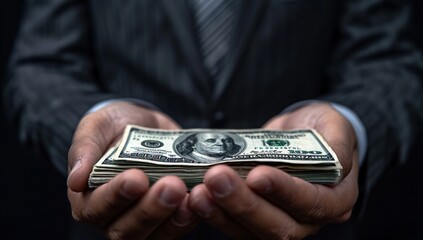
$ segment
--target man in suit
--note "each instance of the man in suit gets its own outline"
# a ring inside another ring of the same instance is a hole
[[[422,69],[421,57],[405,37],[409,14],[407,2],[391,0],[325,0],[307,1],[303,0],[231,1],[224,9],[231,8],[231,14],[225,13],[215,19],[230,19],[229,30],[221,25],[215,29],[230,33],[227,42],[220,47],[215,46],[217,35],[202,35],[201,17],[213,12],[190,1],[145,0],[139,1],[72,1],[68,0],[42,1],[27,1],[26,13],[11,63],[9,82],[5,94],[10,117],[17,120],[22,140],[33,144],[64,174],[68,174],[68,194],[74,218],[100,228],[112,239],[173,238],[187,235],[195,238],[223,236],[238,238],[302,238],[314,234],[325,225],[347,221],[387,166],[405,161],[422,116],[420,110],[423,105],[419,75]],[[88,176],[94,164],[121,135],[126,123],[164,129],[187,128],[260,128],[277,129],[314,128],[321,133],[335,151],[343,167],[343,180],[336,186],[314,185],[292,177],[281,171],[263,166],[253,169],[245,181],[227,166],[215,166],[204,175],[205,182],[188,193],[183,182],[173,176],[166,176],[151,186],[142,171],[128,170],[95,190],[87,188]],[[213,47],[213,58],[202,48],[205,42]],[[359,181],[361,197],[358,203]]]

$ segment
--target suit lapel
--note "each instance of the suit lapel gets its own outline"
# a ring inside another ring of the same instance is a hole
[[[174,32],[179,45],[188,63],[190,70],[193,74],[199,87],[203,93],[208,95],[210,91],[207,75],[207,73],[202,63],[201,55],[197,43],[194,33],[193,26],[190,16],[189,10],[183,0],[178,1],[176,0],[159,0],[163,6],[164,9],[170,20],[170,23]]]
[[[228,84],[241,58],[244,51],[248,44],[251,39],[252,35],[257,27],[261,16],[266,5],[268,1],[266,0],[239,0],[235,2],[237,2],[238,8],[237,21],[235,25],[234,34],[234,39],[233,44],[229,53],[228,54],[226,67],[223,70],[222,77],[216,84],[212,97],[212,103],[217,104]]]

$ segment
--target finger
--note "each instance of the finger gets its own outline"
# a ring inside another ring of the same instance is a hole
[[[93,224],[102,228],[104,228],[112,222],[112,221],[146,193],[148,189],[148,179],[145,174],[138,170],[129,170],[118,175],[109,182],[92,191],[81,193],[74,192],[69,189],[68,192],[68,197],[71,204],[73,217],[77,220],[80,221]]]
[[[198,217],[194,213],[188,206],[189,199],[189,195],[187,194],[177,210],[162,224],[148,237],[151,239],[178,239],[187,233],[195,227],[198,222]]]
[[[283,115],[279,115],[274,117],[265,123],[262,128],[264,129],[271,130],[281,130],[286,128],[285,126],[286,118],[287,120],[287,115],[285,114]]]
[[[132,102],[122,101],[117,101],[103,108],[103,109],[110,121],[110,122],[114,123],[115,127],[121,128],[120,131],[128,124],[133,124],[151,128],[170,129],[179,129],[180,127],[177,123],[166,114],[161,112]]]
[[[113,143],[117,142],[122,135],[123,128],[131,121],[135,121],[134,123],[149,127],[168,129],[175,129],[180,128],[178,124],[170,118],[164,114],[159,112],[147,109],[123,102],[118,102],[108,106],[103,109],[93,113],[89,114],[82,119],[74,135],[73,142],[68,155],[68,164],[69,168],[68,185],[73,191],[81,192],[86,190],[88,178],[93,166]],[[122,111],[129,111],[135,116],[124,118]]]
[[[198,214],[202,218],[207,222],[217,228],[221,230],[226,234],[231,237],[235,239],[251,239],[255,238],[253,233],[239,223],[233,218],[221,209],[214,203],[213,198],[209,192],[204,184],[200,184],[193,188],[190,194],[190,208]]]
[[[236,173],[231,168],[221,165],[212,168],[207,172],[204,178],[206,187],[211,194],[217,205],[240,223],[246,228],[254,232],[256,236],[265,239],[283,239],[302,238],[314,232],[318,229],[315,225],[299,224],[286,213],[264,199],[254,193]]]
[[[114,222],[109,227],[107,233],[111,239],[143,239],[145,238],[169,218],[177,209],[185,197],[187,193],[186,187],[181,180],[173,176],[169,176],[163,178],[156,182],[144,196],[141,201],[129,209]]]
[[[100,120],[99,114],[91,114],[83,119],[75,132],[72,145],[69,151],[68,158],[68,164],[69,172],[67,184],[72,191],[81,192],[87,189],[88,178],[93,166],[101,157],[105,153],[111,142],[116,137],[113,131],[106,129],[108,128],[104,121]]]
[[[255,192],[266,198],[276,206],[282,209],[292,216],[298,221],[302,222],[315,223],[344,222],[349,218],[353,207],[358,196],[357,175],[358,170],[355,166],[353,171],[336,186],[327,186],[319,184],[312,184],[301,179],[293,177],[286,173],[277,169],[266,166],[261,166],[252,170],[247,177],[246,182],[249,187]]]

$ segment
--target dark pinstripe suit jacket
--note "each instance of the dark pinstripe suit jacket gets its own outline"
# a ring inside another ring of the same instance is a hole
[[[29,0],[27,4],[25,18],[22,24],[9,70],[9,82],[5,93],[8,115],[17,120],[21,138],[36,145],[62,172],[66,172],[67,152],[75,128],[82,115],[95,103],[110,98],[139,98],[154,104],[184,127],[256,128],[294,102],[306,99],[323,99],[343,104],[357,113],[367,129],[369,147],[362,178],[370,187],[386,167],[395,161],[405,159],[421,117],[420,110],[423,106],[419,78],[422,68],[422,62],[414,47],[404,37],[409,14],[407,1],[387,0],[238,0],[237,20],[231,45],[221,79],[213,85],[202,63],[190,13],[183,0],[49,0]]]

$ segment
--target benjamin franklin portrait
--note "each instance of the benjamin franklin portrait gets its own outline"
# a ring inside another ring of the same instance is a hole
[[[237,135],[232,133],[222,132],[217,132],[211,131],[209,132],[204,132],[190,133],[182,136],[178,138],[175,142],[174,148],[177,154],[185,158],[193,160],[200,163],[211,163],[216,161],[223,160],[224,158],[236,156],[244,150],[246,145],[244,139]]]

